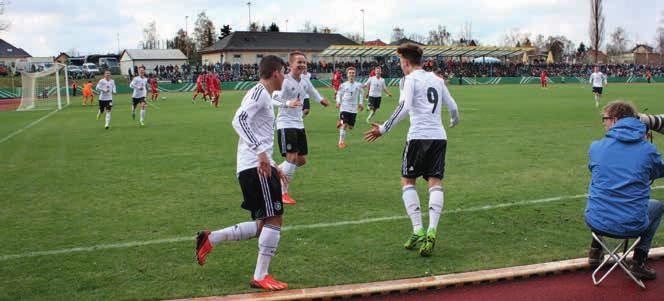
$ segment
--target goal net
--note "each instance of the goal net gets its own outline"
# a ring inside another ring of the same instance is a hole
[[[59,110],[70,103],[68,86],[69,85],[66,66],[62,64],[56,63],[49,67],[41,66],[39,71],[35,72],[22,72],[21,75],[22,80],[21,101],[17,111],[38,110],[51,110],[55,109]]]

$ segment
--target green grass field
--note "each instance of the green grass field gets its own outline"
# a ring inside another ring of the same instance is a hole
[[[111,131],[103,130],[103,121],[95,121],[95,108],[81,108],[79,99],[72,99],[72,105],[0,144],[0,300],[110,300],[162,299],[248,292],[257,254],[257,240],[224,244],[216,248],[203,268],[195,264],[193,235],[198,229],[218,229],[249,219],[248,213],[239,207],[242,196],[235,175],[237,136],[229,125],[244,92],[224,92],[221,109],[189,101],[190,94],[170,94],[147,112],[147,126],[141,129],[130,117],[130,95],[115,96]],[[433,257],[423,258],[400,247],[412,230],[403,207],[399,182],[401,155],[409,122],[405,121],[373,145],[361,141],[366,113],[359,114],[357,128],[350,132],[345,151],[337,150],[336,109],[312,104],[312,113],[306,120],[310,154],[307,166],[298,170],[289,191],[300,203],[285,208],[285,227],[276,257],[272,260],[271,273],[295,288],[406,278],[526,264],[586,256],[590,235],[583,221],[584,197],[569,197],[587,192],[587,150],[591,141],[602,137],[603,129],[588,86],[565,85],[543,90],[536,86],[451,87],[461,111],[462,124],[449,131],[445,185],[445,212],[441,218],[438,243]],[[603,100],[628,99],[652,113],[664,113],[664,85],[610,85]],[[0,140],[49,113],[43,112],[0,112]],[[385,120],[396,106],[396,98],[385,97],[377,120]],[[421,182],[420,197],[424,205],[428,196]],[[653,197],[664,198],[664,190],[653,190]],[[664,137],[655,135],[655,143],[664,147]],[[664,246],[660,233],[653,244]],[[518,202],[560,197],[539,202]],[[330,98],[332,90],[321,91]]]

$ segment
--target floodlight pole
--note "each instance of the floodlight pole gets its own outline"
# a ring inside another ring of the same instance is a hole
[[[362,44],[364,45],[366,40],[365,39],[365,9],[364,9],[359,10],[362,12]]]
[[[248,8],[249,22],[249,31],[251,31],[251,27],[252,23],[251,18],[251,1],[248,1],[247,4]]]

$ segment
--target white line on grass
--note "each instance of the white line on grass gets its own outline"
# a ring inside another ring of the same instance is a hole
[[[173,243],[187,241],[193,241],[195,237],[189,236],[152,240],[138,241],[110,244],[102,244],[86,247],[79,247],[55,250],[30,252],[21,254],[5,255],[0,256],[0,261],[32,257],[94,251],[110,249],[128,248],[142,246],[157,244]],[[568,196],[561,196],[532,200],[516,201],[493,205],[488,205],[475,207],[451,209],[443,212],[443,214],[449,214],[484,211],[501,208],[547,203],[588,197],[586,193]],[[306,229],[326,228],[350,225],[355,225],[386,221],[405,219],[410,218],[406,215],[372,218],[359,220],[301,225],[286,226],[281,230],[288,231]],[[664,186],[658,186],[651,188],[654,190],[663,189]]]
[[[15,136],[28,129],[42,121],[56,113],[59,110],[55,110],[45,115],[25,126],[24,127],[13,132],[8,135],[1,140],[0,139],[0,144],[1,144]]]

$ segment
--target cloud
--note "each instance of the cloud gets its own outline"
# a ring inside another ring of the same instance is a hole
[[[395,0],[377,1],[371,0],[362,2],[349,0],[306,1],[284,0],[279,2],[260,0],[251,2],[251,20],[267,25],[274,22],[284,31],[287,25],[289,31],[298,31],[308,21],[315,25],[329,26],[342,33],[362,33],[362,16],[361,9],[365,9],[364,27],[367,40],[380,39],[389,42],[393,26],[398,26],[405,29],[406,34],[416,33],[426,36],[429,30],[441,25],[446,27],[457,38],[465,22],[472,22],[473,36],[486,45],[499,44],[503,34],[514,28],[534,34],[553,35],[563,34],[576,43],[587,40],[589,7],[587,1],[571,0],[474,0],[454,1],[422,0],[400,1]],[[224,1],[204,0],[183,1],[179,0],[118,0],[114,1],[64,0],[53,0],[44,6],[44,1],[32,0],[12,1],[3,17],[11,22],[10,32],[3,33],[2,38],[36,56],[52,56],[75,47],[83,54],[115,52],[118,47],[117,35],[120,34],[119,48],[136,48],[141,40],[143,27],[151,21],[155,20],[160,39],[172,38],[177,30],[185,27],[185,16],[189,16],[188,21],[189,33],[193,32],[196,15],[203,10],[214,23],[217,30],[224,24],[229,24],[235,30],[247,30],[249,15],[246,0],[228,0]],[[640,0],[611,0],[605,5],[607,41],[610,32],[617,26],[624,26],[633,41],[651,41],[654,36],[660,14],[664,9],[664,1]]]

